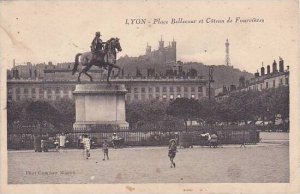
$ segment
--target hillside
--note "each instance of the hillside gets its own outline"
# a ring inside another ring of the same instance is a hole
[[[150,63],[150,62],[145,60],[141,60],[141,58],[137,57],[121,57],[116,63],[124,69],[124,76],[137,76],[137,68],[142,76],[147,76],[147,69],[151,68],[155,69],[155,74],[159,76],[163,76],[166,74],[166,70],[171,68],[171,66],[155,64]],[[224,84],[228,86],[233,83],[233,84],[238,85],[238,81],[240,76],[244,76],[248,80],[253,77],[253,74],[249,73],[245,71],[241,71],[238,69],[222,65],[217,65],[219,66],[213,65],[213,69],[214,67],[213,78],[215,82],[214,85],[215,88],[221,88]],[[198,62],[186,62],[188,63],[183,63],[182,67],[184,72],[188,72],[192,69],[195,69],[197,72],[197,76],[203,77],[207,79],[208,75],[209,66],[203,64]]]
[[[213,78],[215,82],[214,84],[215,88],[219,88],[223,86],[223,85],[227,85],[228,86],[233,83],[233,84],[238,85],[240,76],[244,76],[246,80],[250,80],[250,78],[254,77],[254,75],[248,72],[239,70],[239,69],[234,68],[223,65],[213,65],[214,70],[213,74]],[[193,68],[197,70],[199,76],[204,76],[202,77],[208,78],[208,76],[209,66],[205,65],[201,63],[193,62],[189,62],[191,63],[184,63],[183,68],[187,70],[191,68]]]

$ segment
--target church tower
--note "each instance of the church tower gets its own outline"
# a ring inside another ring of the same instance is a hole
[[[159,50],[163,50],[164,48],[164,40],[163,42],[162,37],[161,35],[161,40],[159,42]]]
[[[173,36],[173,41],[171,42],[172,52],[174,62],[178,61],[176,59],[176,40],[175,42],[174,38]]]
[[[151,53],[151,46],[148,45],[148,43],[147,41],[146,52],[145,54],[149,56]]]

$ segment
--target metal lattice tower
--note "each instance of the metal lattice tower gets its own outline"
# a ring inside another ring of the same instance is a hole
[[[226,66],[230,66],[230,62],[229,49],[229,42],[227,38],[226,40],[225,47],[226,47],[225,51],[226,53],[225,60],[225,64]]]

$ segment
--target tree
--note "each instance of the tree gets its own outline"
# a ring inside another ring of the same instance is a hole
[[[138,122],[142,120],[141,113],[140,115],[142,108],[141,103],[139,102],[134,102],[126,104],[126,120],[129,124],[131,128],[135,128]]]
[[[27,101],[23,101],[15,102],[17,101],[12,101],[7,103],[7,119],[8,125],[14,124],[13,123],[14,121],[21,120],[22,116],[22,111],[28,104],[28,102]]]
[[[278,113],[282,116],[280,117],[284,120],[288,118],[289,118],[289,87],[281,87],[277,89],[279,90],[278,91],[276,96],[277,96],[279,100],[280,98],[280,100],[277,105],[278,111]]]
[[[144,122],[151,123],[154,125],[154,129],[158,128],[157,127],[158,121],[164,120],[164,118],[166,114],[165,112],[166,112],[167,103],[156,100],[151,100],[153,101],[148,101],[143,103],[142,115],[141,115]]]
[[[167,108],[167,109],[166,113],[173,116],[178,118],[183,119],[187,131],[187,122],[189,119],[191,120],[195,118],[198,118],[199,114],[200,106],[199,102],[193,99],[183,98],[177,98],[177,99],[171,102]]]
[[[22,127],[21,127],[25,122],[27,125],[27,119],[26,108],[31,101],[25,100],[27,101],[12,101],[7,103],[7,116],[8,132],[22,132]]]
[[[156,129],[159,122],[160,121],[164,120],[166,113],[165,113],[167,105],[167,103],[156,100],[151,100],[153,101],[143,101],[133,102],[126,104],[126,119],[129,123],[131,127],[136,128],[139,122],[140,126],[142,124],[149,126],[154,129]]]
[[[215,124],[218,119],[219,121],[218,108],[218,104],[215,100],[211,100],[205,99],[200,101],[199,116],[199,118],[203,121],[208,124]]]
[[[288,117],[289,119],[289,87],[282,86],[282,87],[277,88],[273,88],[266,91],[264,95],[266,99],[267,108],[269,117],[269,120],[271,120],[274,126],[275,123],[275,120],[278,115],[280,115],[283,122],[284,128],[285,126],[285,122],[284,122]]]
[[[61,123],[60,121],[61,126],[59,127],[62,132],[72,130],[73,123],[75,122],[75,104],[73,100],[67,99],[62,99],[60,100],[51,102],[50,105],[54,107],[60,114],[60,115],[62,118]]]
[[[39,133],[43,133],[43,130],[45,123],[51,124],[57,129],[60,127],[63,122],[64,118],[63,117],[57,109],[56,109],[47,102],[45,101],[34,101],[36,102],[31,102],[26,108],[27,120],[28,122],[36,125],[41,126]],[[49,132],[54,132],[52,131],[46,131]]]

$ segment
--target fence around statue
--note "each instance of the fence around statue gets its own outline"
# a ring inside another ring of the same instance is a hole
[[[186,131],[184,130],[180,131],[176,130],[171,131],[171,130],[166,131],[162,130],[158,131],[148,130],[150,131],[134,131],[126,129],[120,129],[116,131],[108,130],[102,130],[101,132],[93,131],[85,132],[87,131],[79,131],[67,133],[65,135],[68,142],[66,146],[68,148],[80,148],[80,136],[83,134],[88,134],[94,144],[94,147],[101,147],[105,139],[111,142],[113,133],[116,133],[118,137],[124,139],[124,146],[163,146],[168,145],[170,139],[176,137],[185,136],[185,141],[190,142],[188,144],[205,146],[208,145],[206,140],[200,135],[207,132],[216,132],[218,136],[218,140],[220,144],[255,144],[259,142],[259,131],[255,128],[235,128],[227,129],[229,128],[215,129],[208,128],[206,129],[190,130]],[[7,139],[8,145],[8,149],[33,149],[34,140],[34,136],[40,136],[39,139],[52,139],[58,134],[46,134],[40,135],[28,133],[9,133]],[[49,142],[49,148],[53,144],[53,142]]]

